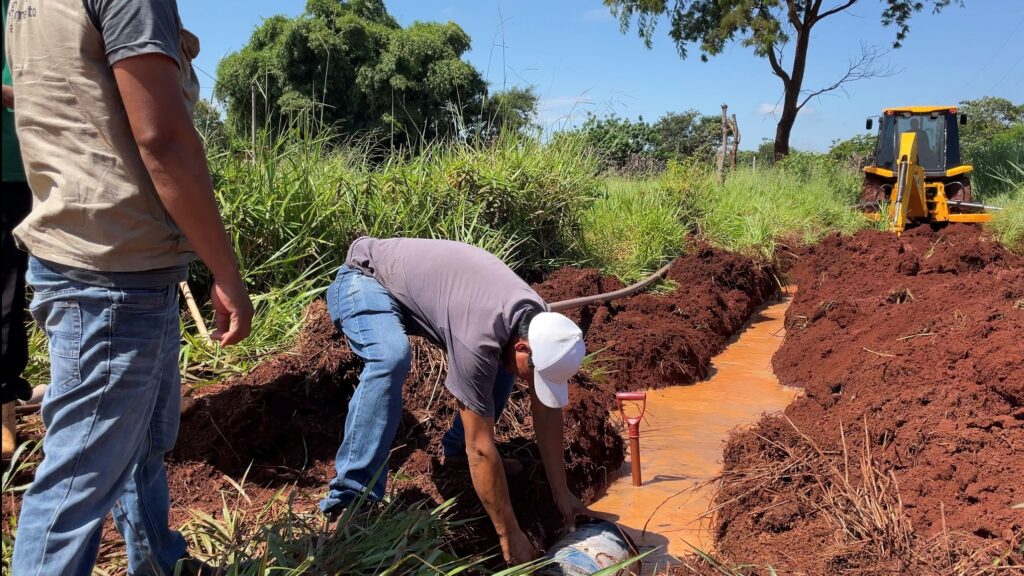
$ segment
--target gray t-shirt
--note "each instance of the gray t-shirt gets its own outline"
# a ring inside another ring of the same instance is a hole
[[[178,63],[181,25],[176,0],[84,0],[84,5],[89,19],[102,35],[108,63],[112,65],[126,58],[148,54],[164,54]]]
[[[513,332],[523,312],[532,307],[538,311],[547,311],[547,305],[527,284],[497,257],[483,250],[466,244],[444,240],[416,239],[379,239],[361,236],[349,248],[346,264],[378,280],[404,308],[407,331],[425,336],[447,350],[449,368],[445,384],[448,390],[470,410],[483,416],[494,416],[493,386],[501,361],[501,352],[513,336]]]

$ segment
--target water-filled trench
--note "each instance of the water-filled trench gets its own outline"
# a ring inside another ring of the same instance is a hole
[[[706,483],[721,472],[723,446],[730,430],[755,422],[761,414],[779,411],[792,401],[798,391],[780,385],[771,368],[771,357],[781,344],[784,336],[784,315],[792,297],[787,297],[756,312],[748,325],[724,351],[713,359],[710,378],[692,385],[672,387],[647,392],[646,413],[640,425],[640,445],[642,486],[632,486],[629,456],[607,492],[590,507],[615,519],[629,534],[642,551],[654,550],[647,560],[659,563],[670,562],[672,557],[693,553],[691,545],[706,551],[713,545],[711,529],[713,486]],[[627,415],[636,414],[637,406],[631,403],[626,405]]]

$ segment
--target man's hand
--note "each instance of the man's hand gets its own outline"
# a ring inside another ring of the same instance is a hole
[[[556,505],[563,516],[564,526],[570,530],[575,528],[575,521],[577,516],[592,516],[595,514],[581,502],[582,501],[566,488],[555,493],[555,501]]]
[[[2,87],[2,97],[3,107],[6,108],[13,109],[15,105],[15,100],[14,91],[12,87],[8,85],[4,84]]]
[[[515,566],[529,562],[535,559],[538,554],[532,544],[523,532],[517,529],[512,533],[504,537],[500,537],[500,542],[504,559],[510,566]]]
[[[224,346],[232,345],[246,338],[250,332],[254,309],[249,297],[240,279],[234,279],[230,282],[223,282],[215,278],[211,294],[211,298],[216,314],[216,328],[209,337]]]

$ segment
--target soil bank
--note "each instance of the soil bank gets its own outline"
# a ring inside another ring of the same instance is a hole
[[[992,567],[992,558],[1005,555],[1002,563],[1021,561],[1019,537],[1024,526],[1024,511],[1012,507],[1024,499],[1024,308],[1024,262],[968,224],[941,228],[917,227],[900,236],[867,230],[850,237],[831,236],[806,252],[793,269],[793,280],[801,286],[786,317],[787,338],[772,362],[781,383],[804,388],[806,393],[787,408],[784,417],[765,418],[756,429],[735,434],[726,448],[722,488],[716,500],[721,509],[716,528],[719,552],[732,561],[772,567],[786,574],[887,573],[944,574]]]
[[[322,301],[310,307],[304,329],[294,350],[271,359],[247,375],[202,390],[183,413],[179,441],[167,467],[174,503],[173,522],[183,522],[190,507],[216,514],[222,509],[220,490],[232,488],[226,477],[239,478],[249,469],[247,492],[256,504],[283,488],[294,495],[296,506],[312,508],[334,474],[333,457],[342,437],[347,403],[362,367],[330,322]],[[598,352],[571,388],[570,404],[565,413],[565,455],[570,489],[590,502],[624,462],[622,439],[609,417],[615,391],[657,388],[694,382],[708,374],[711,359],[778,286],[770,268],[759,261],[704,246],[694,246],[667,274],[678,288],[669,294],[646,294],[568,312],[583,328],[589,352]],[[485,514],[471,487],[468,471],[442,466],[439,441],[455,413],[455,404],[443,387],[444,355],[425,341],[413,338],[414,366],[405,386],[403,421],[390,463],[392,473],[401,472],[389,485],[395,495],[411,500],[426,499],[436,503],[459,495],[454,513],[461,518],[481,518]],[[502,452],[525,462],[525,472],[508,480],[520,525],[540,548],[556,539],[560,523],[535,447],[527,392],[519,386],[496,429]],[[548,302],[612,290],[622,285],[589,269],[564,268],[534,287]],[[455,536],[455,544],[465,551],[489,551],[497,542],[489,523],[484,519]]]

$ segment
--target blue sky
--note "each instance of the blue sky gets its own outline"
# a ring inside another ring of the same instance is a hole
[[[403,26],[416,21],[455,21],[472,37],[472,49],[465,57],[485,74],[492,87],[533,85],[541,98],[540,121],[550,129],[578,122],[588,111],[653,121],[667,112],[691,109],[717,115],[724,101],[737,116],[745,149],[755,148],[763,138],[773,138],[776,124],[774,112],[782,94],[781,82],[771,74],[767,63],[736,43],[705,64],[694,49],[687,60],[680,60],[663,24],[655,37],[653,49],[648,50],[632,30],[625,35],[601,0],[464,0],[460,1],[394,0],[385,4]],[[864,118],[889,105],[944,105],[988,95],[1005,97],[1019,103],[1024,101],[1024,0],[966,0],[966,7],[950,7],[937,16],[925,11],[915,15],[905,45],[887,57],[898,74],[851,84],[846,90],[811,101],[799,117],[790,143],[798,149],[825,150],[832,141],[863,132]],[[203,72],[213,76],[220,58],[242,47],[263,18],[276,14],[301,14],[304,0],[177,0],[184,24],[202,39],[202,51],[196,63]],[[888,47],[895,32],[880,26],[881,0],[862,0],[846,13],[826,19],[814,29],[805,88],[829,84],[863,45]],[[200,73],[205,97],[211,95],[213,77]],[[839,0],[824,0],[827,7]]]

